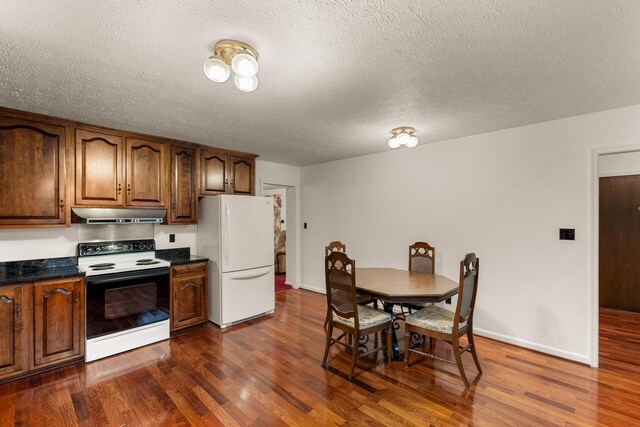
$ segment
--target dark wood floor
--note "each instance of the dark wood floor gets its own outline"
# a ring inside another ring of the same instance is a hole
[[[609,309],[602,312],[602,368],[597,369],[482,338],[477,343],[484,373],[478,377],[470,355],[465,355],[465,366],[473,384],[470,389],[465,389],[455,367],[438,362],[426,361],[406,369],[403,362],[383,363],[382,355],[369,359],[360,359],[355,380],[349,383],[342,375],[320,368],[323,346],[324,296],[300,289],[278,293],[276,314],[221,331],[212,325],[192,330],[164,342],[84,365],[78,365],[0,385],[0,425],[69,426],[253,425],[260,426],[298,425],[485,425],[637,425],[640,412],[640,364],[635,356],[640,348],[639,327],[640,315],[619,315]],[[330,362],[337,371],[347,372],[348,352],[337,348],[330,354]],[[448,353],[444,346],[437,349],[443,355]]]

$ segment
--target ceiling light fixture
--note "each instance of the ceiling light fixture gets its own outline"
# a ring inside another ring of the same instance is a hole
[[[417,147],[418,143],[418,138],[414,136],[415,129],[412,127],[400,127],[392,130],[391,132],[393,136],[388,142],[389,147],[394,148],[394,149],[404,145],[409,148]]]
[[[230,67],[235,72],[234,81],[237,88],[244,92],[252,92],[258,87],[258,80],[256,76],[259,66],[257,61],[258,55],[257,51],[251,46],[243,42],[235,40],[225,39],[216,43],[214,47],[214,55],[210,56],[205,62],[203,67],[205,75],[211,80],[215,82],[220,83],[227,81],[230,76]]]

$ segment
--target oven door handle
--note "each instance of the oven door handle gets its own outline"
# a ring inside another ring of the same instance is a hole
[[[115,273],[111,273],[103,275],[91,276],[86,277],[87,284],[104,284],[122,281],[124,280],[146,278],[150,278],[169,275],[169,267],[162,267],[160,268],[143,270]]]

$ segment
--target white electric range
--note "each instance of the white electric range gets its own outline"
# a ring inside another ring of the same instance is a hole
[[[170,301],[169,262],[155,257],[155,242],[151,240],[124,241],[83,243],[78,244],[78,265],[86,274],[86,342],[85,361],[92,361],[169,338]]]

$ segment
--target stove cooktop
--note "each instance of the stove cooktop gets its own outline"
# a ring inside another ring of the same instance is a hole
[[[152,240],[140,240],[136,241],[127,241],[82,243],[78,245],[78,266],[89,276],[139,270],[151,269],[170,266],[170,262],[160,259],[155,258],[155,242]]]

